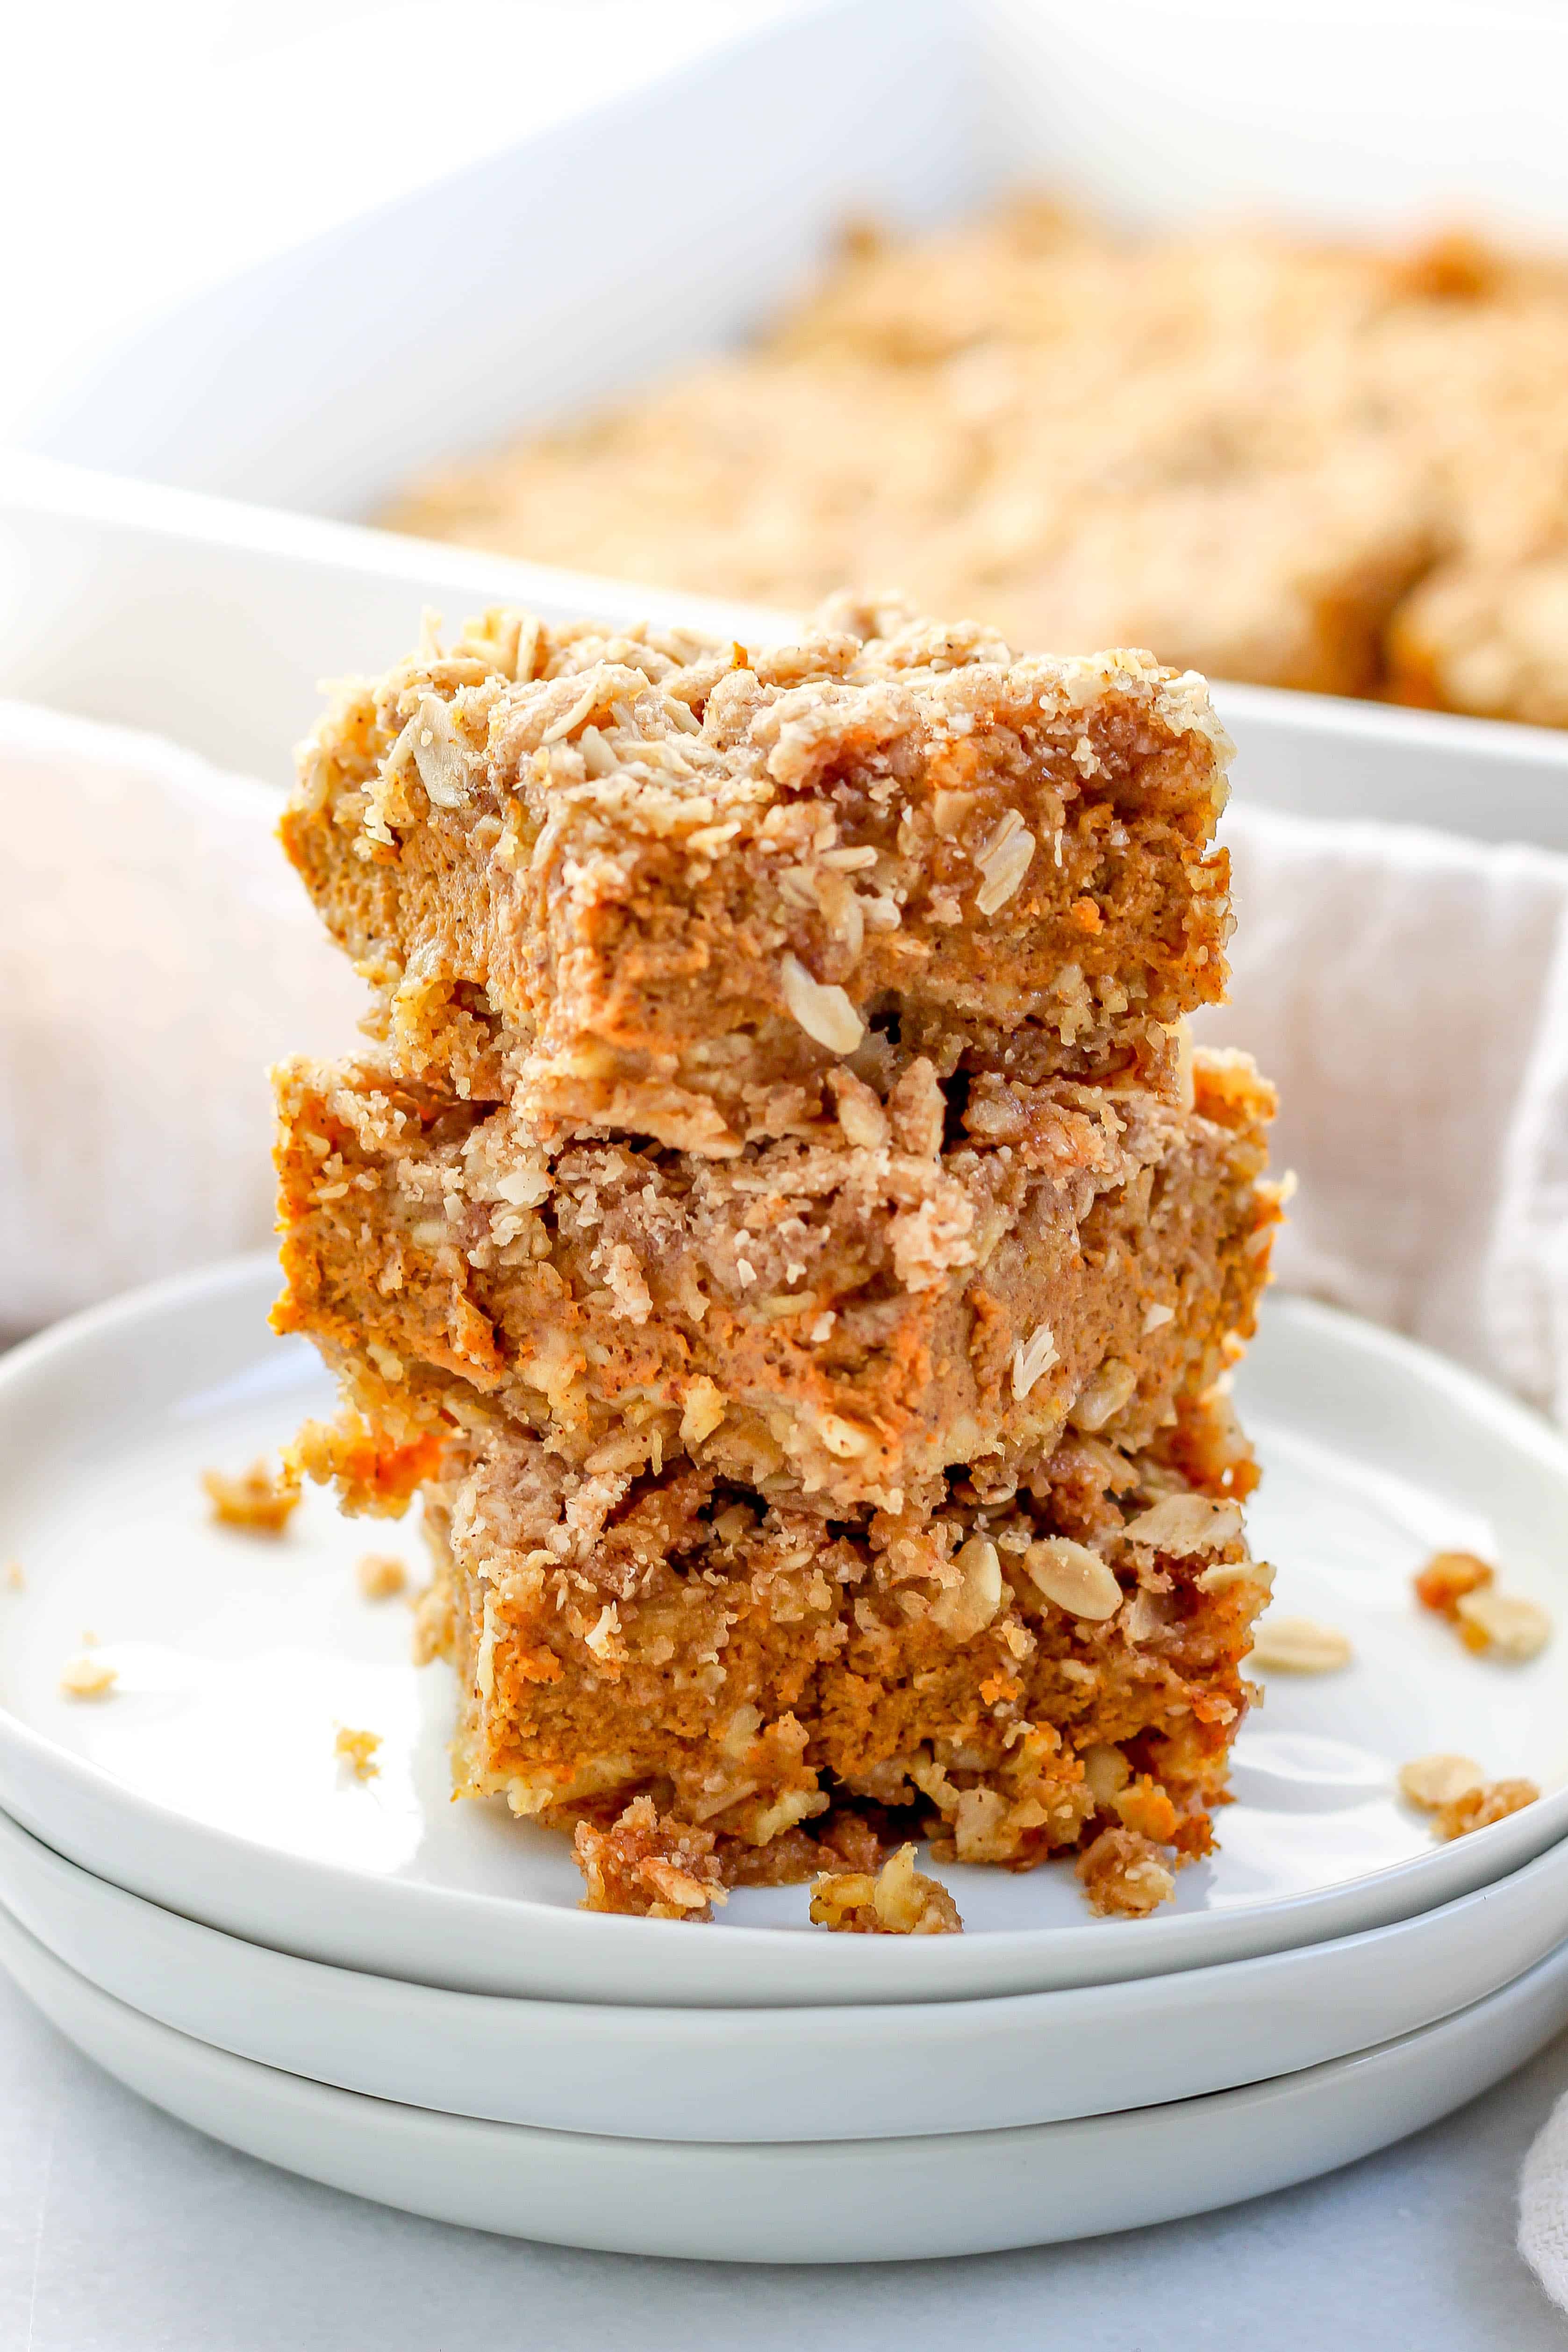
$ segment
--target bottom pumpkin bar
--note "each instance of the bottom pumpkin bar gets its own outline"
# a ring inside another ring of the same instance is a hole
[[[1172,1869],[1210,1848],[1231,1747],[1250,1695],[1241,1671],[1271,1572],[1248,1558],[1240,1506],[1257,1474],[1222,1389],[1187,1405],[1155,1448],[1134,1455],[1072,1432],[1025,1484],[957,1476],[935,1515],[875,1513],[840,1520],[766,1501],[686,1460],[662,1475],[582,1474],[512,1429],[460,1441],[425,1498],[437,1574],[421,1610],[425,1651],[450,1657],[461,1683],[453,1770],[459,1795],[505,1797],[516,1813],[577,1833],[594,1906],[700,1916],[724,1885],[793,1882],[829,1866],[866,1867],[887,1842],[928,1833],[938,1857],[1026,1868],[1069,1849],[1097,1910],[1143,1913],[1173,1891]]]

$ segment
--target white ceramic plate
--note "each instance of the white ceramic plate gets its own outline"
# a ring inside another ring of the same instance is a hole
[[[1568,1934],[1568,1841],[1491,1886],[1388,1927],[1285,1953],[1121,1984],[971,2001],[709,2011],[537,2001],[458,1993],[325,1967],[225,1936],[131,1895],[57,1856],[0,1816],[0,1898],[22,1926],[74,1970],[131,2007],[196,2039],[277,2069],[405,2105],[562,2131],[681,2141],[771,2143],[826,2138],[848,2126],[860,2138],[979,2131],[1076,2118],[1199,2096],[1335,2060],[1436,2021],[1500,1989],[1545,1958]]]
[[[58,2029],[126,2084],[201,2131],[308,2178],[435,2219],[547,2242],[626,2252],[713,2260],[824,2263],[956,2255],[1082,2237],[1203,2211],[1297,2182],[1385,2146],[1464,2104],[1528,2058],[1568,2021],[1568,1948],[1458,2016],[1369,2052],[1244,2090],[1107,2116],[993,2132],[742,2147],[601,2137],[474,2120],[355,2095],[238,2059],[145,2018],[70,1971],[0,1910],[0,1960]]]
[[[313,1492],[281,1543],[212,1528],[198,1485],[203,1465],[239,1466],[330,1401],[311,1352],[264,1328],[276,1270],[249,1260],[157,1286],[58,1328],[0,1362],[0,1554],[22,1564],[20,1590],[0,1574],[0,1805],[56,1851],[151,1900],[253,1941],[339,1965],[461,1990],[595,2000],[745,2005],[976,1997],[1124,1979],[1257,1955],[1405,1918],[1516,1869],[1568,1830],[1568,1639],[1523,1669],[1475,1659],[1411,1601],[1409,1574],[1435,1545],[1464,1542],[1506,1560],[1510,1582],[1568,1616],[1568,1448],[1531,1415],[1440,1360],[1372,1328],[1296,1301],[1274,1299],[1243,1373],[1242,1403],[1268,1472],[1252,1515],[1257,1547],[1279,1563],[1279,1605],[1333,1620],[1352,1631],[1358,1663],[1339,1676],[1279,1682],[1242,1739],[1218,1856],[1181,1874],[1175,1906],[1143,1923],[1089,1921],[1071,1869],[946,1871],[970,1930],[962,1938],[838,1938],[808,1929],[805,1888],[740,1892],[711,1928],[584,1915],[567,1843],[487,1807],[449,1802],[445,1748],[454,1694],[446,1667],[410,1668],[405,1610],[359,1599],[351,1564],[390,1539],[385,1523],[345,1523]],[[1528,1772],[1552,1792],[1540,1805],[1447,1847],[1395,1799],[1397,1762],[1436,1748],[1464,1749],[1499,1773]],[[108,1698],[72,1702],[58,1692],[59,1669],[90,1630],[120,1679]],[[333,1758],[340,1723],[382,1735],[380,1777],[359,1784]],[[390,1541],[417,1559],[413,1531],[393,1528]]]

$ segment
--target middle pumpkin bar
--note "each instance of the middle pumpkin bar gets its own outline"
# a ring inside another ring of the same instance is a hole
[[[810,1135],[751,1145],[728,1160],[699,1159],[644,1139],[545,1143],[522,1113],[398,1077],[383,1061],[287,1065],[279,1074],[285,1293],[276,1320],[317,1341],[368,1426],[384,1501],[398,1448],[417,1481],[423,1436],[500,1414],[546,1437],[552,1452],[581,1469],[637,1473],[681,1454],[766,1496],[817,1497],[819,1507],[933,1508],[951,1465],[1044,1460],[1069,1423],[1136,1452],[1215,1381],[1252,1328],[1279,1194],[1264,1174],[1272,1092],[1243,1055],[1194,1054],[1189,1098],[1058,1078],[1031,1087],[992,1075],[939,1084],[929,1062],[914,1061],[884,1096],[845,1068],[832,1077],[837,1114]]]

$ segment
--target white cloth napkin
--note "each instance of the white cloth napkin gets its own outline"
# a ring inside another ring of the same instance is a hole
[[[1236,807],[1226,819],[1237,920],[1230,1003],[1201,1016],[1200,1035],[1247,1047],[1281,1090],[1274,1157],[1300,1180],[1276,1260],[1279,1281],[1395,1327],[1458,1358],[1568,1423],[1568,859],[1530,848],[1490,846],[1412,827],[1332,824]]]
[[[1247,1045],[1282,1088],[1277,1153],[1301,1179],[1276,1260],[1280,1281],[1396,1326],[1466,1361],[1568,1423],[1568,859],[1528,849],[1486,846],[1411,828],[1337,825],[1237,808],[1229,823],[1237,918],[1231,1004],[1204,1017],[1203,1034]],[[1550,2298],[1568,2310],[1568,2099],[1561,2101],[1530,2152],[1521,2179],[1519,2247]]]
[[[342,1051],[353,1037],[363,994],[345,961],[329,947],[273,838],[280,795],[252,779],[231,776],[161,740],[21,705],[0,703],[0,852],[5,887],[0,923],[0,1334],[14,1336],[119,1290],[267,1241],[273,1228],[268,1063],[288,1050]]]

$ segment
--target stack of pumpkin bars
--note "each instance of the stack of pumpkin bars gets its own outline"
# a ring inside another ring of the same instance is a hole
[[[954,1926],[952,1899],[929,1878],[871,1876],[890,1843],[925,1833],[936,1858],[1026,1867],[1069,1849],[1095,1908],[1141,1914],[1172,1893],[1175,1866],[1206,1850],[1247,1691],[1241,1670],[1268,1578],[1246,1551],[1240,1504],[1256,1476],[1225,1377],[1251,1326],[1279,1199],[1263,1171],[1271,1094],[1244,1055],[1192,1050],[1184,1016],[1224,994],[1226,860],[1213,845],[1229,748],[1201,679],[1133,652],[1018,658],[992,633],[843,597],[765,654],[676,630],[553,627],[502,611],[338,697],[305,748],[283,838],[326,923],[374,991],[374,1053],[279,1071],[286,1328],[309,1332],[342,1381],[342,1417],[302,1433],[298,1458],[357,1509],[397,1513],[419,1494],[437,1564],[420,1633],[460,1676],[456,1787],[574,1834],[592,1907],[703,1918],[729,1885],[822,1878],[813,1916],[847,1928]]]

